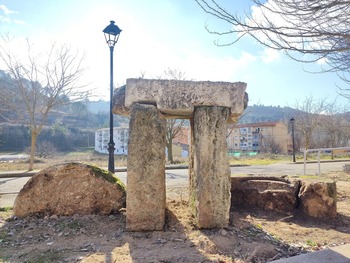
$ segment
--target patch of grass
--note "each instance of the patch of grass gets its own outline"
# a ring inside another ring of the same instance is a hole
[[[0,244],[2,241],[6,241],[8,237],[8,235],[6,231],[0,231]]]
[[[84,149],[75,150],[77,151],[68,152],[63,155],[67,156],[79,156],[92,155],[94,151],[93,149],[87,148],[82,148]]]
[[[4,218],[5,220],[11,217],[13,208],[11,207],[0,207],[0,217]]]
[[[240,165],[247,165],[251,166],[254,165],[267,165],[280,162],[283,160],[272,159],[268,159],[252,158],[241,158],[243,159],[238,159],[230,160],[230,164],[233,165],[235,164]]]
[[[0,212],[7,212],[12,211],[13,208],[11,207],[0,207]]]
[[[298,176],[300,179],[317,179],[321,178],[317,175],[302,175]]]
[[[298,178],[306,181],[315,182],[332,182],[335,180],[328,174],[321,174],[320,176],[316,175],[299,175]]]
[[[231,177],[237,177],[250,176],[248,174],[231,174]]]
[[[311,240],[307,240],[306,243],[308,245],[313,247],[317,246],[317,243]]]
[[[242,165],[267,165],[275,163],[284,162],[290,162],[291,160],[291,156],[287,155],[267,154],[258,154],[254,156],[248,156],[242,155],[238,157],[230,157],[230,164],[235,165],[233,164]]]

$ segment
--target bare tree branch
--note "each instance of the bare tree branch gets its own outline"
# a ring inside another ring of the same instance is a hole
[[[311,1],[297,0],[250,0],[251,4],[250,10],[245,12],[242,17],[232,11],[228,11],[215,0],[195,0],[200,7],[207,13],[213,17],[228,24],[230,26],[229,30],[224,31],[220,31],[213,29],[206,25],[208,32],[220,36],[229,35],[233,39],[223,44],[217,42],[218,45],[231,45],[237,42],[244,36],[248,35],[264,46],[278,50],[283,50],[287,55],[296,60],[302,62],[313,62],[323,60],[327,66],[323,67],[322,71],[331,72],[338,72],[341,78],[347,82],[349,81],[350,65],[349,61],[350,55],[350,1],[326,0],[315,0]]]
[[[3,37],[0,47],[0,59],[6,66],[6,72],[2,72],[5,77],[0,83],[0,90],[2,94],[0,98],[0,103],[3,114],[11,112],[16,114],[6,114],[7,118],[20,119],[26,123],[31,132],[31,153],[30,157],[29,170],[33,170],[35,149],[37,138],[47,120],[48,114],[53,109],[65,105],[74,101],[79,101],[85,99],[89,91],[84,91],[78,82],[84,72],[82,65],[83,57],[77,52],[73,52],[69,46],[53,44],[50,50],[47,54],[34,52],[31,44],[27,39],[27,52],[26,57],[19,57],[11,52],[11,39]]]

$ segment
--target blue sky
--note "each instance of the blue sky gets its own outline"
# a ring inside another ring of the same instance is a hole
[[[28,38],[31,42],[42,50],[49,48],[52,42],[66,43],[86,54],[84,65],[87,69],[83,81],[96,90],[96,96],[91,99],[101,98],[108,99],[109,95],[109,50],[105,42],[102,31],[112,19],[123,30],[116,45],[114,55],[114,81],[116,86],[124,84],[127,78],[139,77],[144,72],[146,78],[159,78],[168,67],[185,72],[188,80],[226,81],[230,82],[241,81],[246,82],[251,105],[256,104],[279,106],[292,106],[297,101],[311,95],[316,98],[328,98],[333,100],[339,94],[336,85],[347,87],[333,74],[313,74],[305,72],[302,64],[289,59],[280,52],[269,50],[248,38],[244,39],[237,44],[225,47],[218,47],[213,42],[219,38],[206,32],[205,24],[217,29],[228,29],[228,25],[220,23],[203,12],[193,0],[154,0],[150,1],[140,0],[62,0],[58,1],[36,0],[27,1],[9,0],[0,2],[0,32],[9,34],[20,39]],[[233,1],[221,1],[231,3],[228,8],[233,11],[242,9],[238,6],[233,6]],[[305,66],[311,70],[317,71],[319,64]],[[339,103],[347,103],[346,99],[339,97]]]

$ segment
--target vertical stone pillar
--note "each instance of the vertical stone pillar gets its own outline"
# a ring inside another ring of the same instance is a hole
[[[156,106],[135,103],[132,107],[130,118],[129,132],[128,153],[127,189],[126,208],[126,228],[131,231],[158,230],[162,230],[165,222],[166,193],[165,180],[165,167],[166,121],[156,108]]]
[[[230,171],[227,153],[226,135],[227,129],[227,119],[229,115],[229,108],[203,106],[194,108],[194,115],[191,121],[191,145],[190,168],[190,205],[197,227],[202,228],[219,228],[227,226],[229,222],[230,198]]]

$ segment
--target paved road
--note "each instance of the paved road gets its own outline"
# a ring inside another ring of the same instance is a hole
[[[7,155],[0,155],[0,162],[9,162],[17,160],[24,160],[29,158],[29,155],[25,154],[9,154]]]
[[[285,163],[277,163],[269,165],[251,166],[231,167],[231,174],[246,174],[259,175],[257,174],[266,175],[304,175],[304,163],[295,163],[287,162]],[[340,162],[337,161],[333,162],[324,162],[320,163],[320,174],[335,171],[342,171],[345,164],[349,164],[350,166],[350,161],[342,161]],[[306,163],[306,175],[318,175],[318,163],[316,162],[314,163]]]
[[[231,174],[271,175],[302,175],[304,167],[302,163],[276,163],[276,164],[257,166],[245,166],[231,167]],[[22,177],[20,178],[0,178],[0,207],[8,206],[12,206],[16,195],[27,181],[29,180],[29,177]],[[167,187],[183,187],[188,185],[188,169],[172,169],[166,171],[166,181]],[[336,171],[342,171],[344,164],[350,164],[350,160],[346,162],[335,162],[321,163],[321,173]],[[306,167],[306,174],[313,175],[318,174],[318,163],[309,163]],[[126,185],[126,172],[117,172],[116,174]]]

